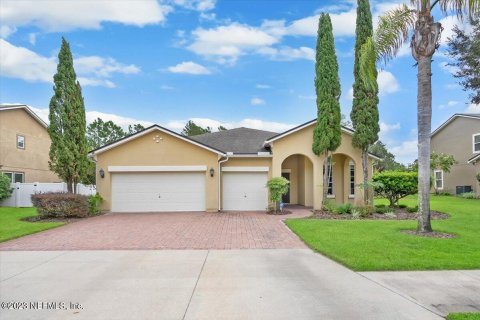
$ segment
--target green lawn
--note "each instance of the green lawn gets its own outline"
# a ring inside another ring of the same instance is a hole
[[[401,229],[416,229],[416,221],[354,220],[345,221],[339,220],[291,219],[286,221],[287,225],[308,245],[313,249],[357,271],[392,270],[408,270],[475,269],[480,268],[480,200],[463,199],[451,196],[431,196],[431,209],[451,214],[449,219],[432,221],[433,230],[456,234],[457,238],[445,239],[420,237],[401,233]],[[413,207],[416,203],[416,197],[410,197],[399,202]],[[378,203],[387,203],[381,199]]]
[[[6,241],[27,235],[63,225],[65,223],[55,222],[28,222],[19,220],[23,218],[37,215],[36,208],[22,208],[0,207],[0,242]]]
[[[480,313],[453,313],[448,315],[447,320],[480,320]]]

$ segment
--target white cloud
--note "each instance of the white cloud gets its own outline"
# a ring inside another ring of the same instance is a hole
[[[469,105],[465,110],[465,113],[479,113],[480,115],[480,104],[472,104],[474,103],[470,104]]]
[[[103,22],[110,22],[136,26],[140,27],[151,24],[159,24],[165,21],[167,14],[173,10],[170,6],[164,5],[155,0],[133,1],[97,1],[93,3],[90,1],[67,1],[45,0],[40,3],[34,0],[12,1],[10,0],[0,1],[0,19],[3,28],[8,28],[11,30],[23,26],[34,26],[48,32],[63,32],[78,29],[100,29]]]
[[[99,77],[111,77],[113,73],[130,74],[136,74],[140,72],[140,69],[136,66],[132,64],[130,65],[125,65],[116,61],[115,59],[109,57],[105,58],[97,56],[87,56],[85,57],[80,57],[74,60],[75,69],[77,73],[82,74],[93,74]]]
[[[168,85],[161,85],[160,88],[161,90],[168,91],[175,90],[175,87]]]
[[[390,72],[383,70],[379,70],[378,74],[377,83],[378,81],[379,93],[380,95],[384,95],[392,93],[399,91],[400,87],[397,80],[394,75]]]
[[[446,107],[452,107],[456,106],[460,103],[459,101],[451,100],[446,103],[448,104],[443,104],[439,106],[439,109],[444,109]]]
[[[34,46],[36,43],[36,33],[29,33],[29,43]]]
[[[266,102],[264,100],[257,97],[254,97],[250,100],[250,104],[253,105],[264,105]]]
[[[350,87],[350,88],[347,95],[347,99],[349,100],[353,100],[353,87]]]
[[[404,141],[388,150],[395,155],[395,159],[400,162],[405,164],[410,163],[412,163],[418,156],[418,144],[416,139],[412,139],[414,140],[410,140]]]
[[[249,51],[272,45],[278,41],[278,39],[257,28],[237,23],[230,24],[209,29],[198,28],[192,32],[194,40],[187,48],[197,54],[215,59],[220,63],[235,63],[239,56]]]
[[[215,8],[216,2],[216,0],[174,0],[175,4],[191,10],[201,11],[199,12],[209,11]]]
[[[308,60],[315,61],[315,52],[312,48],[306,47],[293,48],[286,46],[280,47],[282,48],[264,47],[259,49],[257,53],[268,56],[273,60],[288,61],[298,59],[304,59]]]
[[[392,131],[399,130],[401,127],[400,123],[389,124],[382,121],[379,123],[380,127],[380,131],[379,136],[380,134],[381,139],[384,139],[387,134]]]
[[[0,39],[0,67],[2,71],[2,75],[11,78],[18,78],[26,81],[53,82],[53,76],[56,72],[57,63],[55,57],[44,57],[24,47],[18,47],[13,45],[4,39]],[[118,62],[112,58],[106,58],[95,56],[83,57],[74,60],[75,69],[79,76],[78,79],[83,86],[103,86],[109,88],[116,87],[112,80],[104,79],[111,77],[115,73],[131,74],[140,72],[140,69],[134,65],[125,65]]]
[[[446,73],[450,74],[454,74],[458,72],[459,69],[455,66],[449,65],[450,64],[446,61],[443,61],[439,63],[439,67]]]
[[[262,84],[257,84],[256,87],[258,89],[271,89],[272,87],[270,85]]]
[[[205,67],[199,64],[190,61],[186,62],[183,62],[178,64],[174,66],[168,67],[167,70],[172,73],[179,73],[197,75],[207,75],[211,74],[211,71]]]
[[[190,120],[203,127],[207,127],[208,126],[215,129],[221,125],[229,129],[241,127],[245,127],[250,128],[275,132],[282,132],[292,128],[296,126],[296,124],[266,121],[259,119],[252,119],[248,118],[237,121],[222,121],[206,118],[189,118],[191,119],[179,120],[172,120],[164,125],[168,128],[177,131],[181,131],[187,122]]]
[[[338,37],[347,36],[354,36],[355,32],[356,16],[356,8],[352,7],[348,10],[343,12],[330,13],[330,17],[332,22],[334,36]],[[290,23],[286,28],[285,34],[297,36],[316,36],[318,28],[319,14],[296,20]]]

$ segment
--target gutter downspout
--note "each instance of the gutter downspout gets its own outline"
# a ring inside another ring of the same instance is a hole
[[[226,159],[218,161],[218,212],[222,211],[221,210],[221,194],[222,196],[221,187],[221,164],[228,161],[229,159],[228,155],[227,154]]]

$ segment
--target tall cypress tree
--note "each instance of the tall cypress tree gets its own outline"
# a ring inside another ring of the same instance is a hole
[[[367,86],[361,78],[360,73],[359,59],[361,48],[368,38],[373,35],[372,18],[370,8],[369,0],[357,0],[356,34],[355,51],[354,77],[353,92],[353,102],[351,114],[351,118],[354,130],[353,138],[352,142],[353,146],[362,150],[363,187],[364,193],[364,204],[369,205],[368,170],[368,150],[370,146],[378,140],[379,127],[378,98],[378,87],[376,82],[377,74],[376,68],[373,72],[375,80],[373,85]],[[375,56],[371,57],[375,60]],[[370,62],[375,64],[375,61]]]
[[[341,144],[341,116],[339,100],[341,94],[341,90],[338,73],[338,64],[335,49],[332,25],[329,14],[321,13],[319,20],[318,33],[316,51],[315,82],[317,109],[317,122],[313,134],[313,141],[312,150],[317,156],[323,153],[327,161],[324,172],[323,179],[323,202],[325,203],[327,197],[328,187],[328,179],[331,174],[332,165],[331,152],[335,151]]]
[[[86,136],[86,121],[84,104],[80,84],[76,79],[76,75],[74,69],[72,56],[68,42],[62,37],[62,43],[58,58],[57,72],[54,76],[54,94],[50,100],[49,111],[49,120],[50,122],[48,130],[51,139],[49,167],[61,177],[67,184],[69,192],[76,192],[76,185],[87,173],[88,163],[87,154],[88,150]]]

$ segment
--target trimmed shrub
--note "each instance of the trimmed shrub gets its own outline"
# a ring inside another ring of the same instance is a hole
[[[363,217],[367,217],[374,213],[375,212],[375,208],[370,206],[364,206],[362,207],[355,207],[354,210],[359,212],[360,216]]]
[[[404,209],[408,207],[408,206],[404,204],[400,204],[399,203],[398,208]]]
[[[418,190],[418,176],[416,172],[387,171],[382,172],[378,173],[373,176],[374,188],[376,194],[380,196],[388,199],[390,203],[390,207],[393,207],[398,204],[399,199],[403,198],[409,195],[416,194]]]
[[[323,207],[324,210],[331,213],[337,213],[336,210],[336,204],[332,201],[328,200],[324,202]]]
[[[385,213],[393,211],[395,209],[388,207],[384,206],[384,207],[375,206],[375,212],[381,214],[385,214]]]
[[[12,193],[11,182],[9,178],[7,176],[2,173],[0,173],[0,201],[9,198]]]
[[[88,196],[87,201],[88,201],[89,213],[91,215],[96,215],[100,213],[100,207],[103,201],[103,199],[98,192],[93,196]]]
[[[459,195],[461,198],[468,199],[476,199],[478,198],[475,192],[465,192],[467,193],[463,193]]]
[[[30,197],[35,208],[36,207],[40,217],[45,218],[73,218],[75,217],[80,218],[87,217],[89,213],[89,203],[86,196],[69,193],[53,193],[43,193],[35,194]]]
[[[418,212],[418,206],[414,206],[416,207],[407,207],[406,210],[408,213],[414,213]]]
[[[268,181],[266,187],[269,189],[270,197],[271,202],[275,203],[275,212],[277,212],[280,208],[280,203],[282,199],[282,196],[288,192],[289,188],[290,181],[283,177],[275,177]]]
[[[335,213],[342,214],[350,214],[352,209],[353,209],[353,205],[349,203],[347,203],[339,205],[334,209]]]

